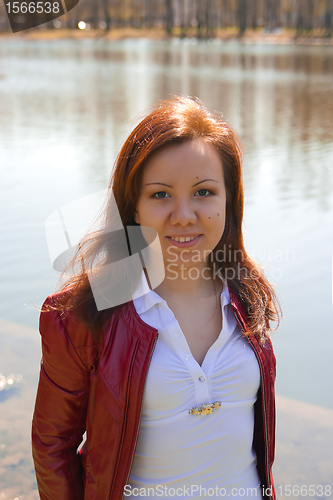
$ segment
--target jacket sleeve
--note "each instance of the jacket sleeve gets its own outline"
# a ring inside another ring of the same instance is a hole
[[[40,319],[40,331],[42,339],[42,358],[39,383],[37,393],[32,425],[32,451],[39,492],[41,500],[83,500],[84,496],[83,469],[77,449],[82,440],[82,436],[85,431],[86,418],[89,390],[89,370],[80,359],[73,345],[59,313],[55,311],[42,311]],[[43,309],[52,299],[48,298],[44,303]]]

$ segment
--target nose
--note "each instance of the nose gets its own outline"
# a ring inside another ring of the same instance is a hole
[[[170,222],[173,226],[178,224],[185,227],[189,224],[195,224],[197,220],[197,216],[191,201],[184,199],[176,201],[175,202],[170,215]]]

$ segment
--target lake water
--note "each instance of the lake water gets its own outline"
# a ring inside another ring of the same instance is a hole
[[[66,203],[106,188],[113,162],[126,136],[138,121],[140,113],[157,100],[176,94],[197,96],[209,107],[222,111],[225,119],[238,131],[245,145],[244,181],[245,185],[245,237],[250,254],[267,268],[267,274],[276,283],[284,314],[280,329],[272,336],[278,362],[277,393],[293,399],[333,409],[332,253],[333,247],[333,47],[277,46],[179,40],[170,42],[139,40],[112,42],[97,40],[26,41],[14,39],[0,40],[0,196],[1,208],[0,327],[1,331],[0,372],[6,377],[13,373],[24,377],[0,393],[0,405],[14,405],[9,417],[15,421],[14,407],[23,411],[21,417],[26,423],[31,417],[31,404],[36,388],[39,362],[38,311],[45,297],[54,290],[58,275],[53,271],[47,248],[44,225],[48,215]],[[4,423],[0,440],[0,452],[19,435],[19,423],[9,430]],[[12,467],[13,475],[23,460],[19,451]]]

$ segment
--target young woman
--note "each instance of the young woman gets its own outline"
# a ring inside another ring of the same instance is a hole
[[[76,272],[57,293],[45,299],[40,320],[43,356],[32,430],[33,455],[41,500],[117,500],[147,496],[151,498],[217,498],[228,496],[238,499],[246,497],[275,498],[271,468],[274,456],[275,422],[274,384],[275,378],[275,359],[269,337],[270,322],[279,319],[277,299],[259,266],[250,259],[244,247],[242,232],[243,202],[241,144],[236,135],[217,113],[209,111],[196,99],[176,97],[160,103],[140,122],[127,139],[117,159],[101,227],[82,241],[73,260]],[[146,241],[144,227],[157,232],[164,267],[162,280],[153,288],[154,274],[149,266],[139,272],[128,273],[121,267],[113,274],[107,274],[112,262],[122,263],[113,240],[114,200],[124,228],[140,228]],[[118,288],[125,282],[131,284],[131,297],[101,306],[100,297],[116,297]],[[77,451],[86,431],[86,443]]]

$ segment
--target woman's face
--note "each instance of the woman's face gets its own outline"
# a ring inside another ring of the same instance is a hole
[[[221,239],[225,225],[226,197],[222,161],[215,147],[200,138],[182,143],[166,146],[149,159],[144,168],[140,193],[136,208],[135,220],[139,225],[153,227],[158,232],[164,259],[165,265],[174,265],[188,267],[201,267],[204,261]],[[184,241],[183,238],[191,238],[192,241]]]

